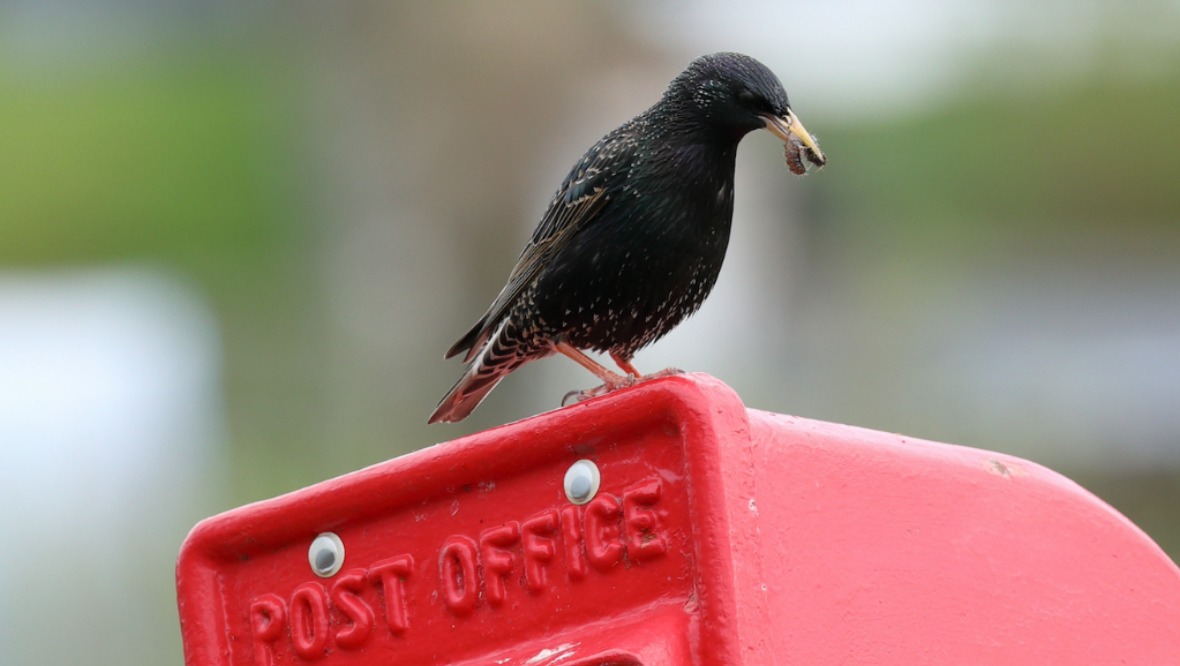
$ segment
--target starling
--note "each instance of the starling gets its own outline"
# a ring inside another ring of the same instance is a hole
[[[566,177],[518,259],[506,284],[484,315],[446,352],[446,359],[465,352],[466,370],[427,422],[456,422],[466,417],[505,376],[525,363],[560,352],[594,373],[604,384],[586,394],[605,392],[674,370],[643,377],[630,362],[636,351],[657,340],[698,309],[715,284],[727,249],[734,204],[733,194],[736,150],[741,138],[754,129],[767,128],[786,144],[788,164],[793,172],[804,171],[800,155],[820,167],[827,159],[792,111],[781,82],[767,67],[747,55],[719,53],[699,57],[672,81],[657,104],[606,135],[583,156]],[[607,352],[624,374],[607,369],[580,350]]]

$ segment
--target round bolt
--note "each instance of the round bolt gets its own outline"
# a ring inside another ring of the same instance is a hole
[[[600,472],[597,466],[592,460],[582,459],[572,464],[567,471],[564,478],[564,491],[570,502],[581,505],[590,501],[597,494],[601,479]]]
[[[308,561],[313,572],[318,576],[327,578],[336,574],[343,566],[345,554],[344,544],[337,534],[330,532],[326,532],[319,535],[312,541],[308,554]]]

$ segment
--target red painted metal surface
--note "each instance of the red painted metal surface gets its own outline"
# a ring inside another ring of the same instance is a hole
[[[1078,486],[1049,470],[1011,456],[746,409],[728,387],[705,375],[686,375],[657,381],[437,446],[203,521],[186,540],[176,568],[179,604],[187,664],[465,664],[615,666],[646,664],[1166,664],[1180,660],[1180,571],[1138,528]],[[563,474],[578,459],[594,460],[603,478],[596,498],[584,505],[571,504],[563,490]],[[316,576],[308,562],[308,546],[322,532],[334,532],[345,546],[343,567],[330,577]]]

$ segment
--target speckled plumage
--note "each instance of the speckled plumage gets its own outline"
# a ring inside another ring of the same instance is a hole
[[[738,141],[750,131],[770,126],[770,115],[784,122],[775,133],[782,135],[794,119],[781,83],[769,69],[746,55],[723,53],[700,57],[671,82],[663,96],[653,107],[606,135],[586,153],[565,178],[517,262],[505,286],[484,315],[447,353],[447,358],[466,351],[467,370],[441,402],[429,422],[456,421],[466,417],[502,378],[523,364],[569,348],[609,352],[624,369],[636,351],[658,339],[699,308],[715,284],[725,255],[733,212],[734,166]],[[806,134],[801,124],[790,132]]]

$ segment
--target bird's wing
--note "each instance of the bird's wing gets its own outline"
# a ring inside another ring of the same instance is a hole
[[[465,361],[472,360],[527,287],[534,282],[543,268],[565,243],[564,239],[593,222],[611,199],[611,192],[619,186],[616,175],[630,163],[630,156],[622,154],[634,146],[625,125],[609,135],[589,150],[568,174],[519,257],[506,285],[477,324],[447,352],[448,358],[464,350],[468,351]]]

